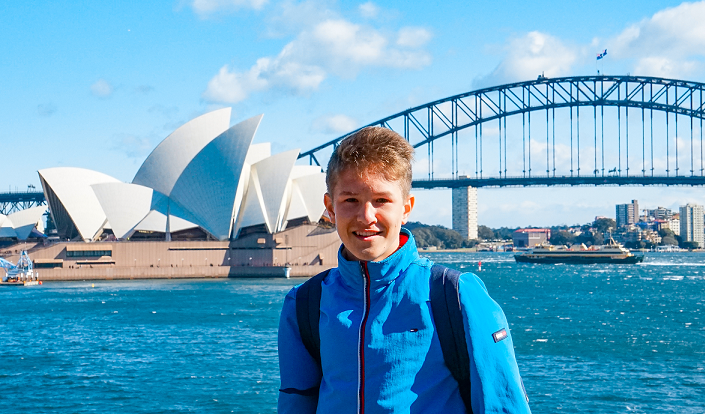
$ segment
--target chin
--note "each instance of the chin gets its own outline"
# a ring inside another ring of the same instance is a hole
[[[368,251],[360,252],[361,258],[361,260],[368,261],[380,261],[386,259],[389,255],[390,257],[391,253],[387,254],[385,251],[379,250],[381,251]]]
[[[367,249],[351,249],[346,247],[349,253],[357,259],[363,261],[374,261],[384,253],[378,253],[371,251]]]

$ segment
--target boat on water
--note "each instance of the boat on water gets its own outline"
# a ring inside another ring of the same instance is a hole
[[[544,244],[538,246],[526,252],[514,256],[516,263],[537,263],[550,264],[554,263],[577,264],[611,263],[614,264],[633,264],[642,262],[644,259],[644,254],[636,255],[611,238],[608,244],[601,246],[593,246],[589,248],[583,244],[574,246],[570,248],[563,246],[556,246]]]
[[[43,284],[38,278],[38,273],[34,270],[32,261],[26,251],[23,250],[20,255],[20,259],[16,265],[4,259],[0,258],[0,267],[5,270],[6,274],[0,282],[0,286],[37,286]]]

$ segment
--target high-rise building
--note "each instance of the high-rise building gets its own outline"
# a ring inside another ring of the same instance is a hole
[[[672,230],[674,234],[680,236],[680,220],[678,217],[674,217],[667,221],[668,225],[668,228]]]
[[[660,206],[655,209],[649,209],[645,210],[645,215],[654,219],[658,219],[667,220],[671,219],[673,216],[673,212],[669,209]]]
[[[477,188],[471,187],[462,187],[452,189],[452,228],[460,234],[465,239],[478,239],[477,201]]]
[[[616,205],[616,224],[618,228],[624,226],[637,223],[639,220],[639,215],[638,200],[632,200],[631,204],[620,204]]]
[[[693,241],[697,242],[699,247],[705,246],[704,219],[704,210],[702,205],[692,204],[688,204],[680,207],[680,236],[685,241]]]

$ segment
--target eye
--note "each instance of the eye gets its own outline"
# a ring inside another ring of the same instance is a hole
[[[386,198],[379,198],[375,201],[378,203],[383,204],[389,203],[392,201]]]
[[[357,199],[353,197],[349,197],[349,198],[344,199],[344,202],[348,203],[352,203],[357,202]]]

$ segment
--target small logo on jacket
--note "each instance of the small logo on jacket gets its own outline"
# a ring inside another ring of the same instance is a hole
[[[507,336],[508,336],[506,331],[504,328],[492,334],[492,336],[494,340],[495,343],[497,343],[507,338]]]

